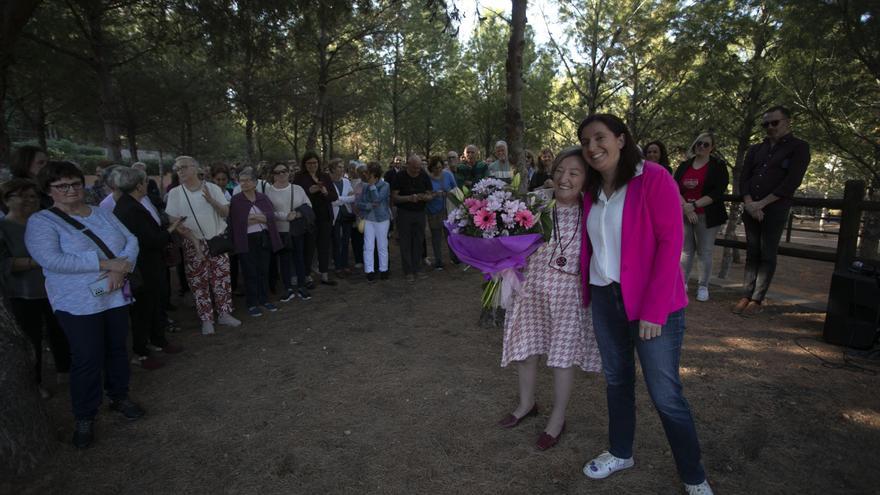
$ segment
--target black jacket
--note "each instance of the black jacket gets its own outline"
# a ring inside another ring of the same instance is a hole
[[[726,191],[729,183],[729,175],[726,164],[715,156],[711,156],[706,166],[710,168],[708,168],[702,194],[704,196],[708,196],[714,201],[709,205],[704,208],[706,222],[706,226],[711,228],[723,224],[728,220],[728,216],[722,196]],[[679,187],[681,193],[682,191],[681,180],[684,174],[693,163],[694,157],[684,161],[679,165],[674,174],[674,178]]]
[[[145,207],[128,194],[122,194],[114,207],[114,213],[121,222],[137,239],[139,244],[139,252],[136,265],[142,276],[144,282],[143,287],[156,290],[164,284],[164,274],[167,269],[163,256],[163,250],[168,243],[170,235],[167,230],[159,225]]]

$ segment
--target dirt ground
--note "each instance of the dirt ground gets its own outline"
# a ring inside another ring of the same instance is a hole
[[[45,494],[312,493],[515,493],[667,494],[681,491],[670,450],[642,382],[637,387],[638,422],[635,449],[636,467],[603,481],[590,481],[580,471],[585,461],[606,448],[607,414],[602,376],[580,374],[569,409],[566,431],[559,445],[544,453],[532,448],[547,418],[546,411],[509,432],[494,425],[516,405],[516,370],[500,368],[501,330],[478,327],[480,275],[450,267],[410,286],[399,273],[399,258],[392,252],[392,280],[370,285],[360,277],[342,281],[337,288],[316,288],[313,300],[284,303],[281,311],[256,319],[244,316],[239,298],[237,315],[246,323],[239,329],[219,328],[217,336],[200,337],[191,307],[175,312],[186,328],[173,339],[187,349],[182,354],[162,357],[167,366],[152,372],[133,370],[130,394],[149,411],[144,419],[129,424],[103,407],[97,422],[97,442],[84,452],[69,445],[72,425],[66,385],[55,386],[49,404],[59,440],[58,454],[40,475],[18,484],[0,483],[0,492]],[[880,449],[880,366],[864,362],[864,371],[826,366],[822,360],[842,364],[842,349],[820,342],[824,315],[777,302],[759,317],[744,319],[728,312],[739,293],[715,288],[710,302],[690,304],[681,369],[686,392],[695,416],[709,478],[718,494],[878,494]],[[779,271],[796,284],[815,271],[813,285],[828,282],[823,267],[786,262]],[[541,370],[538,403],[551,405],[551,372]],[[741,264],[731,271],[741,277]]]

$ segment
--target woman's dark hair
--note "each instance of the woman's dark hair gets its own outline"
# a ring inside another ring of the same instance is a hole
[[[18,193],[29,190],[33,190],[34,192],[39,193],[37,183],[30,179],[16,177],[0,185],[0,204],[4,205],[10,196],[15,193]]]
[[[305,163],[311,159],[316,159],[318,162],[318,170],[320,173],[321,158],[317,152],[313,150],[307,150],[303,155],[300,162],[301,167],[301,171],[307,173]]]
[[[85,181],[83,173],[77,165],[68,161],[49,161],[46,166],[42,168],[37,177],[37,182],[41,190],[48,194],[50,189],[49,185],[52,183],[62,179],[69,178],[79,179],[84,185]]]
[[[429,171],[434,169],[443,167],[443,158],[439,155],[431,155],[428,161],[428,167],[427,167]]]
[[[536,158],[536,162],[538,169],[546,173],[551,172],[547,168],[543,159],[543,155],[546,153],[549,153],[551,157],[551,167],[552,169],[552,164],[554,160],[554,154],[551,148],[547,147],[541,150],[540,156]]]
[[[637,165],[642,161],[641,153],[625,123],[615,115],[609,114],[592,114],[585,118],[578,127],[577,137],[580,142],[583,129],[593,122],[599,122],[606,126],[616,137],[623,136],[624,140],[623,148],[621,149],[615,177],[612,185],[615,191],[621,188],[634,177]],[[602,176],[593,167],[588,167],[587,174],[587,189],[594,203],[598,201],[599,193],[602,187]]]
[[[655,145],[659,148],[660,152],[659,164],[667,168],[671,167],[670,166],[669,159],[667,149],[663,143],[659,140],[655,140],[648,143],[642,148],[643,156],[647,153],[648,148],[653,145]]]
[[[12,156],[10,168],[13,177],[26,178],[31,178],[30,173],[30,168],[31,164],[38,153],[42,153],[46,154],[46,151],[37,146],[31,145],[24,145],[16,149]]]
[[[383,177],[383,173],[382,168],[379,162],[375,161],[367,162],[366,168],[367,166],[367,171],[369,175],[378,179]]]
[[[217,164],[212,164],[210,168],[211,172],[211,178],[212,178],[221,173],[226,175],[228,179],[231,179],[229,168],[225,164],[219,163],[215,163]]]

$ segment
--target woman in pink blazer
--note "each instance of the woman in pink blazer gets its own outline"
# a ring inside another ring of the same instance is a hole
[[[585,465],[583,471],[589,478],[600,479],[634,465],[632,450],[635,427],[635,370],[634,351],[637,351],[650,396],[660,416],[681,478],[689,494],[712,494],[701,461],[699,441],[688,403],[683,395],[679,372],[679,361],[684,331],[684,307],[688,304],[679,262],[683,241],[682,213],[677,185],[669,173],[656,163],[643,161],[628,128],[618,117],[607,114],[594,114],[584,120],[577,129],[583,155],[590,167],[583,216],[586,220],[581,247],[581,270],[584,304],[592,304],[594,327],[606,377],[609,418],[609,449]]]

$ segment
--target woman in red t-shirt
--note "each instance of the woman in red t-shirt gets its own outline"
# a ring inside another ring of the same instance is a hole
[[[679,186],[684,215],[685,236],[681,262],[686,281],[689,279],[696,251],[702,268],[699,279],[697,293],[697,301],[705,301],[709,299],[708,284],[712,266],[712,250],[718,230],[728,219],[721,197],[726,191],[729,183],[729,176],[726,163],[713,153],[716,148],[715,136],[710,133],[701,133],[688,150],[688,159],[681,163],[675,172],[674,177]]]

